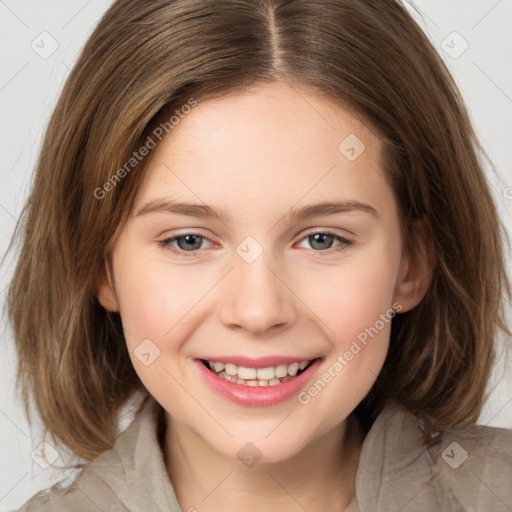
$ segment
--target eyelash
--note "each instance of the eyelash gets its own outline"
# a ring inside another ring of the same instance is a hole
[[[331,236],[336,240],[340,242],[338,245],[332,248],[324,250],[320,250],[310,249],[321,256],[328,255],[345,250],[348,247],[354,244],[354,241],[341,236],[331,231],[325,230],[307,232],[301,239],[301,243],[305,239],[316,234],[322,234]],[[188,251],[184,251],[176,248],[170,244],[178,239],[183,238],[189,235],[193,235],[203,239],[207,240],[213,244],[215,243],[213,240],[203,234],[191,232],[188,232],[183,234],[172,237],[159,241],[158,245],[166,250],[168,250],[175,254],[188,258],[191,257],[196,257],[196,253],[200,250]]]

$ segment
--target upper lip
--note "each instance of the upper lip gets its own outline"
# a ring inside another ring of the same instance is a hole
[[[202,360],[226,363],[230,363],[240,367],[259,368],[271,367],[285,364],[288,365],[295,362],[310,361],[317,359],[317,357],[303,356],[281,356],[277,355],[275,356],[269,356],[258,358],[253,358],[245,356],[207,356],[199,358]]]

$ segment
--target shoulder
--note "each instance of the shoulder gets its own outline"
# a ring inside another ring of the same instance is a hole
[[[60,487],[58,483],[48,489],[42,490],[30,498],[19,510],[19,512],[67,512],[71,510],[79,512],[97,511],[98,510],[116,512],[126,512],[127,510],[122,504],[102,482],[98,482],[92,488],[89,481],[83,488],[79,478],[67,487]],[[87,474],[87,469],[85,469],[83,474]]]
[[[424,445],[421,424],[413,413],[401,404],[396,402],[389,405],[383,410],[366,436],[361,453],[360,465],[356,479],[356,492],[362,504],[361,510],[393,510],[425,512],[435,509],[463,512],[486,510],[505,511],[512,510],[512,430],[476,425],[446,431],[439,435],[435,444],[429,448]]]
[[[177,510],[175,496],[163,463],[163,456],[158,446],[157,433],[158,406],[154,401],[149,400],[144,403],[133,421],[119,436],[113,448],[104,452],[86,465],[71,484],[66,487],[59,483],[36,494],[25,503],[19,512],[66,512],[72,510],[78,512],[98,511],[107,512],[124,512],[128,510],[164,510],[173,511]]]
[[[102,476],[98,469],[107,463],[112,473],[112,477],[117,478],[122,468],[119,458],[116,459],[114,451],[109,450],[87,465],[80,473],[73,482],[66,486],[62,480],[51,487],[43,490],[31,497],[21,508],[19,512],[66,512],[71,510],[79,512],[97,511],[98,510],[114,512],[127,510]]]
[[[466,427],[443,432],[438,443],[430,448],[428,452],[436,480],[435,484],[440,491],[455,496],[464,508],[460,510],[512,510],[512,430],[480,425],[473,425]]]
[[[505,464],[508,469],[512,469],[512,430],[508,429],[481,425],[471,425],[466,427],[444,431],[440,437],[440,441],[429,450],[437,463],[444,461],[450,468],[461,467],[470,468],[474,465],[479,465],[491,457],[495,466],[501,462]]]

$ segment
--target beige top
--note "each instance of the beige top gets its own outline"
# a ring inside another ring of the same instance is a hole
[[[399,402],[393,402],[380,413],[364,440],[357,473],[354,499],[344,512],[467,512],[512,512],[512,430],[482,426],[474,426],[451,431],[440,444],[429,451],[422,444],[422,430],[415,416]],[[103,453],[85,467],[73,484],[61,490],[56,486],[35,495],[21,508],[19,512],[96,512],[100,510],[104,512],[182,512],[166,470],[158,435],[162,408],[150,397],[143,405],[133,422],[118,438],[113,448]]]

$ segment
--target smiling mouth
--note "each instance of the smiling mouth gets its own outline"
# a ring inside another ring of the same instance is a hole
[[[240,366],[230,363],[226,363],[215,361],[210,361],[201,359],[201,361],[207,369],[219,377],[231,383],[257,387],[274,386],[291,380],[307,370],[317,359],[299,361],[288,364],[283,364],[261,368],[255,368]]]

